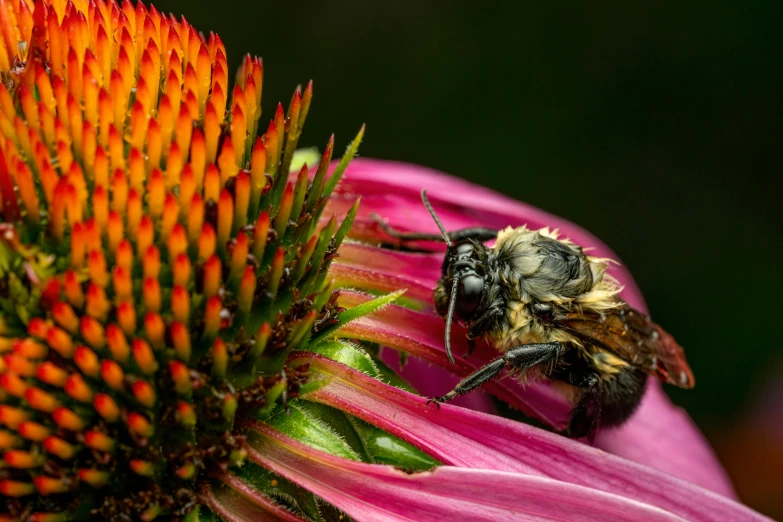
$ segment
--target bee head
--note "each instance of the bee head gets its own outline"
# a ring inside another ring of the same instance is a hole
[[[469,240],[453,242],[446,231],[423,190],[421,195],[422,200],[438,227],[447,246],[447,250],[443,266],[443,275],[435,291],[435,297],[436,307],[439,313],[446,318],[445,339],[445,348],[450,361],[454,364],[454,359],[451,352],[450,337],[452,323],[455,313],[460,320],[471,321],[480,305],[485,290],[484,265],[482,260],[486,253],[486,247],[481,243]]]
[[[445,299],[438,301],[438,310],[443,316],[447,316],[450,303],[454,302],[453,311],[460,320],[467,321],[471,320],[474,316],[483,296],[485,285],[484,271],[481,256],[485,248],[482,244],[471,241],[461,241],[449,247],[444,261],[443,276]]]

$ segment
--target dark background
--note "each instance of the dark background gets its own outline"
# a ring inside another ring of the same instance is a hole
[[[155,3],[161,10],[184,14],[198,30],[219,32],[226,45],[232,71],[244,52],[261,55],[265,63],[264,108],[267,120],[278,100],[287,104],[296,84],[315,79],[315,99],[301,144],[322,146],[334,131],[340,151],[365,121],[368,133],[360,151],[364,156],[403,160],[430,166],[486,185],[581,224],[609,244],[635,276],[648,301],[652,315],[684,344],[699,385],[690,392],[669,389],[675,402],[685,407],[711,439],[747,503],[783,518],[776,499],[783,498],[783,453],[778,442],[783,436],[783,407],[776,401],[763,402],[783,378],[781,235],[780,175],[783,138],[783,56],[776,45],[782,13],[776,2],[736,2],[736,6],[712,2],[644,3],[612,1],[580,4],[516,2],[489,6],[415,0],[321,2],[166,0]]]

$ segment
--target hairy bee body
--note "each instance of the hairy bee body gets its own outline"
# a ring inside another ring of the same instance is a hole
[[[550,326],[531,313],[530,303],[549,303],[556,307],[601,312],[617,307],[619,303],[616,297],[621,288],[616,281],[605,273],[608,266],[608,260],[586,256],[582,248],[567,240],[558,239],[557,231],[551,231],[546,228],[536,231],[529,230],[525,227],[509,228],[499,232],[495,247],[487,249],[488,271],[493,279],[494,293],[502,294],[506,304],[505,327],[490,333],[497,349],[504,350],[520,344],[553,341],[579,343],[573,336]]]
[[[469,341],[482,337],[502,354],[462,379],[452,391],[431,401],[445,402],[471,391],[506,369],[525,378],[537,376],[549,379],[575,402],[566,434],[575,437],[593,437],[598,426],[618,425],[627,420],[640,403],[644,393],[648,375],[654,375],[666,382],[685,388],[693,387],[694,379],[681,348],[671,336],[644,314],[633,309],[619,297],[622,287],[607,272],[610,260],[587,255],[582,247],[548,229],[530,230],[525,226],[499,231],[480,227],[448,232],[438,218],[424,191],[421,198],[440,230],[440,235],[397,232],[378,218],[378,222],[390,236],[404,241],[443,240],[447,246],[440,277],[434,290],[434,302],[437,312],[447,320],[444,337],[446,353],[453,363],[450,343],[451,327],[454,318],[464,327]],[[495,239],[495,244],[490,248],[483,243]]]
[[[573,436],[593,434],[599,420],[602,426],[621,425],[635,410],[644,394],[648,373],[655,373],[661,364],[660,355],[681,350],[671,338],[644,315],[633,310],[618,296],[623,287],[606,272],[611,260],[587,256],[583,248],[547,229],[530,230],[523,226],[499,231],[493,248],[475,240],[459,243],[450,249],[445,258],[440,279],[434,291],[436,308],[442,317],[447,315],[454,287],[459,294],[455,296],[457,321],[468,329],[468,338],[483,338],[500,352],[531,345],[557,345],[562,348],[556,354],[522,370],[525,376],[535,375],[549,379],[577,405],[572,416],[570,431]],[[661,371],[677,370],[677,376],[665,379],[684,387],[692,387],[692,375],[682,359],[680,365],[664,362]],[[483,282],[483,289],[469,298],[470,291],[453,282],[476,276]],[[466,310],[460,310],[467,300],[474,304]],[[465,393],[457,388],[456,394]]]

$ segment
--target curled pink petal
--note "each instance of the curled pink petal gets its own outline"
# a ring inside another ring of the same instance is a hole
[[[330,268],[329,275],[335,286],[343,288],[347,287],[362,290],[373,290],[385,293],[391,293],[402,288],[406,289],[405,298],[412,299],[422,303],[432,300],[432,288],[407,277],[395,274],[386,274],[371,270],[345,264],[336,263]]]
[[[340,250],[336,263],[362,266],[367,269],[387,274],[397,274],[425,284],[430,286],[430,295],[432,292],[432,284],[437,281],[443,260],[443,255],[439,253],[402,252],[386,249],[380,249],[358,243],[346,243]]]
[[[437,227],[419,200],[421,188],[426,188],[432,202],[448,229],[475,226],[498,228],[527,224],[530,228],[554,227],[579,244],[590,249],[591,254],[617,259],[612,251],[591,234],[573,223],[487,189],[424,167],[381,160],[357,159],[350,166],[330,203],[329,212],[344,212],[360,195],[362,199],[353,235],[358,239],[376,239],[384,233],[370,215],[378,214],[396,228],[412,231],[437,233]],[[735,495],[723,469],[714,457],[703,436],[693,422],[670,402],[655,384],[633,417],[622,427],[599,435],[596,441],[598,446],[699,484],[731,497]],[[622,296],[631,305],[642,311],[647,310],[639,289],[624,266],[612,266],[609,271],[625,286]],[[440,275],[434,263],[415,270],[418,282],[434,281]],[[564,426],[566,416],[551,421],[554,426]],[[463,375],[465,370],[463,362],[454,372]],[[508,401],[518,408],[522,397]],[[649,430],[650,436],[642,436],[651,425],[657,430]],[[397,262],[406,263],[403,252]],[[538,386],[531,386],[525,392],[538,390]],[[527,400],[536,403],[538,397]],[[422,357],[439,365],[431,358]],[[505,400],[510,398],[497,395]]]
[[[304,522],[304,520],[278,505],[268,498],[264,496],[251,486],[245,484],[234,475],[226,474],[229,478],[225,482],[231,483],[231,487],[225,486],[219,486],[214,489],[210,486],[201,487],[200,495],[207,505],[226,522]]]
[[[250,459],[302,486],[360,521],[447,521],[495,522],[499,520],[640,521],[680,521],[684,519],[658,508],[611,494],[546,478],[515,473],[450,467],[439,467],[430,472],[408,473],[389,466],[368,464],[333,456],[293,440],[258,421],[247,421]]]
[[[540,429],[499,417],[445,404],[438,409],[421,397],[382,383],[360,372],[320,356],[301,352],[293,356],[293,360],[310,363],[310,368],[323,373],[330,380],[327,385],[308,395],[307,399],[327,404],[345,411],[398,436],[447,464],[458,466],[521,473],[554,479],[607,492],[658,507],[691,521],[746,520],[766,520],[761,516],[742,505],[716,493],[670,475]]]
[[[434,285],[437,279],[442,261],[442,255],[438,253],[410,253],[377,248],[357,243],[347,243],[340,247],[339,255],[330,269],[330,276],[337,287],[346,287],[364,290],[372,290],[388,293],[402,288],[406,288],[405,299],[418,301],[422,309],[432,310],[432,296]]]

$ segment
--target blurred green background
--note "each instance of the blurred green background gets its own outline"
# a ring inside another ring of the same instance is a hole
[[[364,121],[368,132],[360,152],[365,156],[403,160],[430,166],[481,183],[581,224],[608,243],[635,275],[654,317],[684,345],[699,383],[694,391],[669,390],[675,402],[686,408],[716,446],[747,503],[783,518],[777,499],[783,498],[783,452],[778,443],[770,444],[777,457],[761,452],[775,408],[762,409],[761,401],[783,374],[783,294],[780,184],[783,134],[783,77],[779,41],[780,2],[702,2],[641,3],[613,1],[574,5],[566,2],[466,4],[420,0],[313,2],[167,0],[155,2],[160,10],[183,14],[198,30],[219,32],[226,45],[232,71],[246,52],[264,57],[264,112],[270,117],[278,100],[287,105],[295,85],[314,78],[315,99],[301,144],[322,146],[334,131],[340,151]],[[783,406],[777,406],[777,429],[781,429]]]

